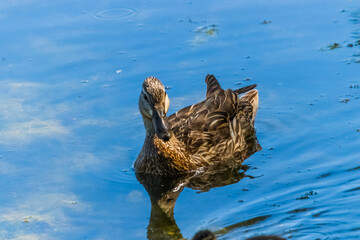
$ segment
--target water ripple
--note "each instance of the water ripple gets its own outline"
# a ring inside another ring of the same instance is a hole
[[[106,173],[106,175],[101,176],[101,179],[110,184],[117,186],[121,186],[124,184],[133,184],[137,183],[137,181],[134,172],[130,170],[131,171],[125,170],[126,171],[117,170],[113,169],[115,170]]]
[[[133,16],[137,14],[137,10],[132,8],[120,7],[122,8],[112,8],[108,9],[100,10],[97,11],[92,14],[92,18],[96,19],[97,20],[118,20],[128,18]]]

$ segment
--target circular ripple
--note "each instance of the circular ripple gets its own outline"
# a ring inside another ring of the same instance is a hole
[[[138,12],[134,9],[130,8],[113,8],[109,9],[106,9],[97,11],[92,14],[92,16],[94,19],[101,20],[116,20],[121,19],[128,18],[135,15]]]

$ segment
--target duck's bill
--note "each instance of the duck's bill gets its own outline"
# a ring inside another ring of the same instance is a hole
[[[166,116],[163,109],[155,109],[154,108],[152,121],[155,129],[155,132],[158,137],[159,138],[165,141],[169,141],[171,137],[171,130],[167,121]]]
[[[168,141],[171,137],[171,130],[167,121],[166,116],[166,115],[163,110],[154,109],[153,114],[152,120],[154,127],[156,135],[161,139],[165,141]]]

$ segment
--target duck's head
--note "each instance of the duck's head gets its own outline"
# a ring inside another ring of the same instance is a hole
[[[161,140],[168,141],[171,137],[171,130],[169,125],[167,119],[166,115],[169,107],[169,98],[166,92],[163,84],[157,78],[153,77],[149,77],[144,80],[139,100],[139,108],[144,120],[146,131],[151,134],[155,133]]]

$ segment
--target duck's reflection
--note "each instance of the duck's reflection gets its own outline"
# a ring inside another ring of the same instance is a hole
[[[136,174],[138,181],[144,186],[150,197],[151,203],[151,211],[147,235],[149,240],[156,239],[183,239],[183,238],[177,225],[174,218],[174,211],[175,203],[182,190],[184,186],[182,181],[186,181],[186,176],[178,176],[177,178],[171,177],[162,177],[155,175],[148,175]]]
[[[175,176],[170,177],[166,176],[136,174],[138,181],[144,186],[150,197],[151,203],[151,212],[147,235],[149,240],[168,239],[184,239],[174,218],[174,209],[176,201],[184,187],[188,187],[200,191],[207,191],[212,188],[224,186],[238,182],[245,177],[251,177],[244,174],[248,168],[246,165],[239,165],[231,168],[225,167],[219,167],[215,170],[209,168],[206,172]]]

